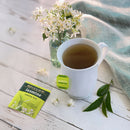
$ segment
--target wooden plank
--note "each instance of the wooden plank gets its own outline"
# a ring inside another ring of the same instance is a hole
[[[30,3],[31,4],[27,3],[25,7],[23,0],[21,4],[19,1],[10,2],[10,4],[9,5],[7,1],[0,4],[0,24],[1,28],[0,35],[0,40],[2,40],[9,43],[9,44],[14,45],[23,49],[27,50],[32,53],[39,55],[46,58],[50,58],[48,57],[49,55],[50,57],[48,45],[47,47],[44,41],[43,43],[41,32],[42,34],[42,31],[38,24],[32,19],[32,13],[33,9],[37,6]],[[9,31],[9,28],[13,28],[15,31],[14,35],[13,33],[12,35]],[[5,26],[3,26],[3,22]],[[26,4],[27,2],[27,1],[25,2]],[[28,16],[23,16],[26,15]]]
[[[90,104],[82,100],[76,100],[74,106],[72,107],[68,107],[67,104],[68,100],[70,99],[66,93],[59,90],[51,87],[34,79],[24,75],[9,68],[0,66],[0,71],[2,74],[2,78],[0,78],[1,85],[0,90],[1,90],[0,95],[0,112],[1,110],[0,116],[3,120],[7,121],[17,127],[23,129],[41,129],[46,128],[50,130],[51,128],[58,129],[68,129],[68,130],[72,129],[81,128],[86,130],[87,129],[94,129],[99,130],[103,129],[107,130],[114,129],[123,130],[121,129],[129,130],[130,124],[128,120],[120,117],[120,116],[110,113],[108,113],[108,118],[107,118],[102,114],[100,109],[90,112],[82,112],[83,109],[89,105]],[[51,94],[38,115],[36,119],[33,119],[21,113],[12,110],[7,108],[8,105],[12,98],[21,86],[22,82],[26,81],[24,80],[27,80],[34,83],[51,90]],[[112,91],[111,96],[112,94],[112,99],[115,98],[112,101],[112,106],[115,113],[116,108],[120,110],[120,106],[115,107],[114,104],[115,104],[115,100],[121,96],[122,95],[118,95],[118,93]],[[55,98],[58,98],[60,102],[56,105],[53,105],[52,102]],[[70,126],[64,122],[69,122],[69,124],[71,124],[74,126]],[[121,105],[120,100],[118,103]],[[116,93],[116,97],[114,96]],[[29,125],[31,122],[31,126]],[[130,113],[126,113],[129,114],[130,116]],[[101,83],[97,84],[98,85]]]
[[[33,55],[31,55],[20,50],[6,45],[4,44],[0,44],[0,58],[1,64],[2,64],[9,67],[10,68],[15,69],[15,70],[28,76],[39,80],[50,85],[52,85],[52,87],[56,87],[55,80],[55,79],[59,72],[57,72],[61,70],[56,68],[52,67],[50,62],[40,58]],[[130,103],[127,97],[123,94],[121,90],[113,87],[111,87],[112,101],[112,105],[115,113],[127,119],[130,119],[130,114],[129,110],[130,106]],[[102,85],[104,85],[100,82],[97,82],[97,85],[94,92],[93,96],[89,99],[86,101],[92,102],[97,98],[96,93],[97,89]],[[49,77],[47,76],[40,75],[36,73],[39,68],[46,68],[48,73],[49,73]],[[6,88],[8,91],[8,81],[5,88],[5,82],[2,89],[3,90]],[[6,79],[6,75],[10,75],[5,73],[5,77]],[[13,78],[11,77],[7,79],[10,80],[8,79]],[[3,73],[4,76],[4,72],[0,71]],[[11,88],[10,92],[12,90]],[[14,96],[14,91],[13,94]],[[13,56],[13,60],[12,58]],[[20,77],[19,79],[21,79]]]

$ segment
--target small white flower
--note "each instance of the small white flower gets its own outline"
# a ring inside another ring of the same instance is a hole
[[[73,99],[70,99],[68,102],[67,106],[69,107],[74,106],[75,103]]]
[[[11,107],[14,107],[15,103],[14,105],[13,103]]]
[[[14,101],[15,104],[18,102]]]
[[[53,106],[54,105],[58,105],[59,103],[59,99],[58,98],[54,98],[52,101]]]
[[[9,34],[14,35],[16,32],[17,31],[13,28],[11,26],[8,30]]]
[[[32,112],[33,112],[33,109],[29,110]]]
[[[34,110],[33,109],[29,109],[31,110],[27,113],[25,114],[33,115],[34,114]]]
[[[22,107],[22,108],[21,112],[26,113],[27,112],[27,108]]]
[[[37,71],[37,73],[41,75],[45,75],[48,76],[48,73],[46,69],[44,68]]]
[[[42,17],[44,10],[42,7],[36,7],[35,11],[33,11],[33,16],[36,21],[41,15]]]

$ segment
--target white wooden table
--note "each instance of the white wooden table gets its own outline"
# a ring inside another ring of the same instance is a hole
[[[50,60],[49,49],[47,41],[43,42],[41,35],[41,31],[38,25],[31,19],[32,12],[36,6],[40,6],[41,3],[45,7],[49,8],[54,2],[53,0],[48,1],[46,0],[0,0],[0,130],[20,129],[25,130],[77,130],[81,129],[88,130],[130,130],[130,102],[128,98],[118,86],[108,65],[104,60],[100,66],[98,72],[98,76],[97,85],[95,91],[93,95],[90,99],[86,100],[76,100],[73,107],[68,107],[66,102],[70,99],[65,91],[60,90],[56,87],[55,80],[56,76],[60,73],[60,69],[58,69],[52,66]],[[10,109],[7,107],[13,97],[20,88],[25,81],[29,81],[40,86],[51,90],[51,94],[35,119],[23,114]],[[112,79],[114,79],[115,85],[110,88],[111,93],[112,107],[114,112],[113,114],[108,112],[108,119],[103,115],[100,108],[97,109],[91,112],[82,112],[83,109],[96,99],[97,99],[96,92],[99,87],[105,83],[108,83]],[[37,73],[38,70],[44,68],[48,71],[48,75],[41,75]],[[60,101],[58,105],[53,105],[52,100],[58,97]],[[9,31],[9,28],[11,28],[16,32]]]

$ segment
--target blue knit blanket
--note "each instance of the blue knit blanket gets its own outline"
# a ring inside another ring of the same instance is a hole
[[[130,1],[128,0],[122,0],[118,1],[116,0],[102,0],[90,1],[85,0],[87,1],[78,1],[72,4],[72,7],[80,11],[84,14],[82,18],[82,24],[81,31],[82,37],[85,37],[90,39],[93,40],[98,43],[100,42],[104,42],[109,46],[109,50],[107,55],[105,59],[110,66],[113,71],[115,77],[122,88],[126,94],[129,98],[130,100]]]

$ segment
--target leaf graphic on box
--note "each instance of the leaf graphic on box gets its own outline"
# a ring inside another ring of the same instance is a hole
[[[21,95],[19,95],[19,99],[18,104],[16,108],[16,110],[21,111],[22,109],[22,105],[24,100],[23,100]]]

